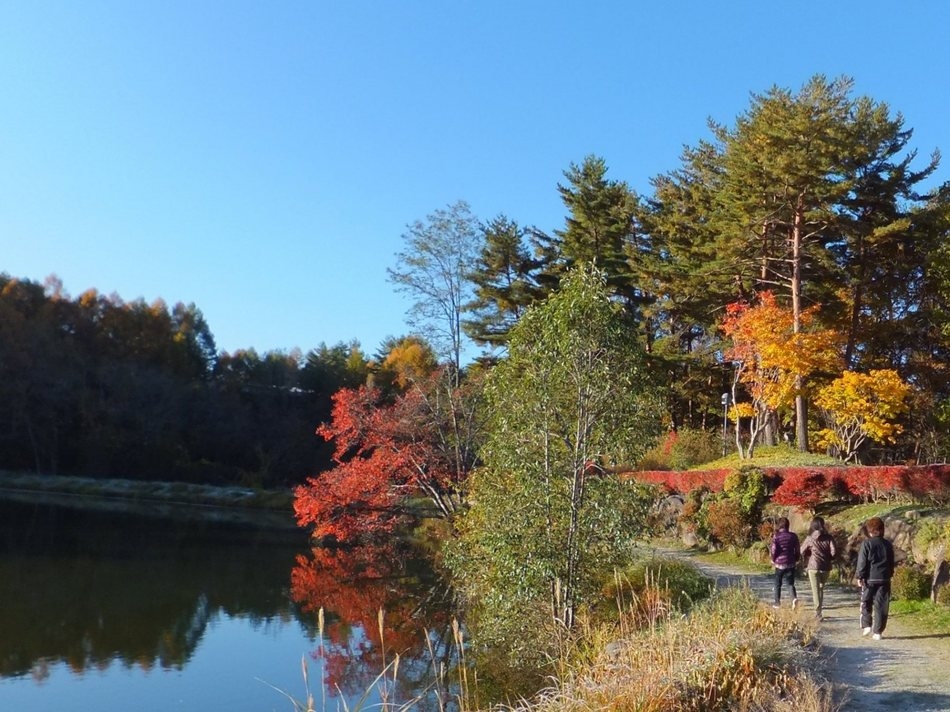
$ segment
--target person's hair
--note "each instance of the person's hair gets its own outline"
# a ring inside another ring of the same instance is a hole
[[[787,531],[789,528],[789,522],[788,518],[783,516],[776,520],[776,531]]]
[[[883,536],[885,527],[882,519],[878,517],[874,517],[867,520],[866,525],[867,532],[871,536]]]
[[[812,519],[809,530],[811,534],[816,532],[824,531],[825,527],[823,518],[817,516]]]

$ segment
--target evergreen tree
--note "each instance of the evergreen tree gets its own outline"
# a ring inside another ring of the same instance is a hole
[[[498,216],[483,227],[482,232],[484,240],[478,260],[468,276],[475,286],[473,300],[465,307],[471,316],[462,323],[466,334],[480,345],[501,346],[507,341],[509,331],[530,304],[540,298],[540,291],[533,275],[540,263],[531,257],[526,241],[526,230],[505,216]]]

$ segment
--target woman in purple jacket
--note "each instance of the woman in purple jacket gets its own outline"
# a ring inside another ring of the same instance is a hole
[[[797,607],[798,600],[795,582],[795,567],[800,555],[800,546],[798,536],[793,532],[789,532],[789,520],[785,517],[780,517],[776,523],[776,530],[770,546],[771,562],[775,568],[774,597],[773,607],[778,608],[780,604],[783,581],[787,581],[791,591],[793,609]]]

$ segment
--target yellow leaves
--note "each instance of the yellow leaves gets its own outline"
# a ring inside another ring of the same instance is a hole
[[[395,382],[402,388],[406,388],[413,382],[421,380],[432,373],[437,368],[437,361],[430,347],[419,338],[410,336],[403,339],[393,346],[383,362],[382,368],[393,373]]]
[[[752,404],[747,402],[740,403],[737,403],[728,409],[728,417],[730,421],[735,423],[741,418],[747,418],[754,417],[755,411]]]
[[[903,381],[895,371],[888,369],[861,373],[846,371],[837,379],[819,391],[814,403],[826,413],[830,426],[818,434],[823,444],[842,450],[846,460],[850,457],[865,437],[881,443],[894,442],[896,436],[902,432],[902,426],[894,421],[908,409],[907,399],[911,392],[911,386]]]
[[[818,371],[838,371],[843,337],[837,331],[814,329],[816,310],[807,310],[801,314],[801,331],[794,332],[792,311],[778,304],[772,292],[762,292],[756,305],[730,305],[722,329],[732,341],[732,347],[725,352],[726,358],[740,364],[740,379],[755,397],[771,409],[777,409],[791,403],[796,395],[799,381]]]

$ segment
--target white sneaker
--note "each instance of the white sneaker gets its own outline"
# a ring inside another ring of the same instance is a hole
[[[877,641],[878,641],[882,639],[882,634],[878,633],[874,633],[876,634],[873,634],[873,639]]]
[[[797,607],[800,599],[794,598],[791,605],[791,606],[794,611]]]
[[[864,627],[862,631],[862,635],[865,636],[869,635],[871,632],[871,627]]]

